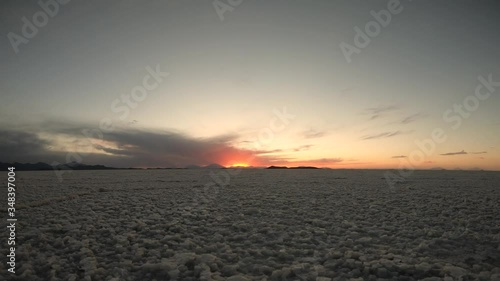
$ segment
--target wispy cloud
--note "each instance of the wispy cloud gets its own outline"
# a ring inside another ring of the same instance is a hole
[[[426,115],[421,113],[416,113],[411,115],[410,115],[404,118],[399,122],[402,124],[408,124],[416,121],[422,118],[426,117]]]
[[[366,140],[377,139],[393,137],[399,135],[406,134],[412,132],[412,131],[403,132],[403,131],[398,130],[396,131],[390,131],[374,134],[366,135],[361,137],[362,140]]]
[[[469,154],[463,150],[459,152],[450,152],[442,154],[440,155],[446,156],[461,155]]]
[[[347,98],[351,96],[354,89],[352,88],[346,88],[339,90],[337,96],[338,98],[342,98],[343,99]]]
[[[295,152],[308,150],[312,147],[314,146],[312,145],[303,145],[301,146],[300,146],[296,148],[293,149],[294,152],[295,150]]]
[[[365,110],[374,114],[384,113],[386,112],[393,111],[398,109],[400,108],[394,105],[381,105],[379,106],[367,108]]]
[[[447,156],[459,155],[474,154],[486,154],[487,152],[488,151],[472,152],[467,152],[464,150],[463,150],[459,152],[450,152],[442,154],[440,155]]]
[[[383,116],[392,111],[398,110],[400,108],[394,105],[381,105],[379,106],[366,108],[363,112],[362,114],[369,115],[370,115],[369,121],[370,120],[374,120],[379,118]]]
[[[273,149],[271,150],[259,150],[255,151],[255,153],[260,155],[265,154],[279,153],[285,151],[282,149]]]
[[[402,155],[399,155],[395,156],[390,157],[392,158],[407,158],[407,156]]]
[[[341,158],[320,158],[319,159],[315,159],[303,160],[300,161],[298,160],[294,162],[301,165],[326,165],[338,163],[345,161]]]
[[[320,159],[316,159],[310,160],[311,162],[324,163],[336,163],[341,162],[344,160],[341,158],[322,158]]]
[[[268,159],[268,164],[273,165],[280,165],[292,167],[293,166],[309,166],[324,167],[328,167],[342,163],[344,160],[341,158],[328,158],[310,159],[302,160],[294,158],[288,157],[279,157],[281,158]]]
[[[317,138],[325,136],[328,133],[325,131],[316,130],[312,129],[308,129],[310,130],[303,131],[301,134],[301,136],[308,139],[313,138]]]

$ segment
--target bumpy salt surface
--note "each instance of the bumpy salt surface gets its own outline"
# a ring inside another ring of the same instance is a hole
[[[386,184],[381,171],[287,170],[245,170],[230,179],[230,183],[200,201],[198,190],[213,180],[206,170],[152,170],[146,171],[76,171],[64,175],[64,181],[60,184],[53,172],[18,172],[17,208],[18,224],[17,265],[15,277],[6,271],[6,262],[0,263],[0,279],[7,280],[318,280],[500,280],[500,173],[486,172],[434,171],[418,172],[392,190]],[[1,208],[5,212],[7,199],[3,198]],[[2,245],[2,257],[7,253]]]

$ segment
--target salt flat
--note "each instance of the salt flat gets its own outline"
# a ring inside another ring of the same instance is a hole
[[[6,271],[6,262],[0,264],[1,280],[325,280],[500,280],[500,172],[417,171],[405,182],[392,189],[386,184],[383,171],[373,170],[245,170],[229,178],[229,184],[209,191],[208,196],[200,192],[206,184],[214,181],[208,170],[119,170],[115,171],[75,171],[64,174],[64,180],[60,183],[53,172],[17,172],[16,204],[18,221],[16,277]],[[6,191],[2,203],[2,215],[6,217]]]

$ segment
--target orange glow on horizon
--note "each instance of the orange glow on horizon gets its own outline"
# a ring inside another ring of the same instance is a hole
[[[228,166],[232,167],[249,167],[250,165],[246,163],[235,163]]]

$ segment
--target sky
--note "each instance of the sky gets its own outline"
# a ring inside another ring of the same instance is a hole
[[[28,162],[101,164],[117,167],[180,167],[218,163],[225,166],[267,166],[272,165],[383,169],[400,167],[500,170],[500,32],[500,4],[496,1],[260,1],[238,0],[194,1],[8,1],[0,3],[0,96],[0,162]]]

